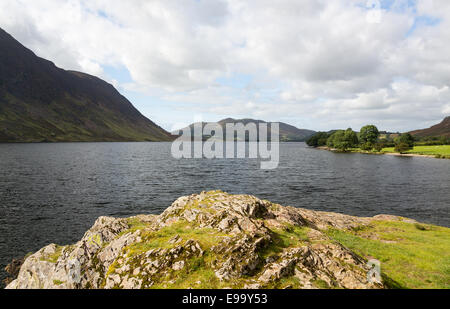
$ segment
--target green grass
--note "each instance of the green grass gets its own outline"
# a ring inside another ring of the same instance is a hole
[[[367,259],[376,259],[380,261],[385,284],[391,288],[450,288],[450,229],[431,225],[413,223],[385,221],[375,221],[370,224],[350,231],[331,229],[326,232],[331,239],[319,240],[311,240],[308,236],[311,228],[286,225],[277,229],[272,229],[272,242],[258,252],[262,260],[272,256],[276,261],[280,253],[289,248],[300,247],[317,241],[338,242],[345,246],[357,254]],[[147,222],[140,221],[138,217],[129,220],[130,227],[127,233],[141,230],[142,241],[124,248],[124,252],[130,259],[130,274],[137,266],[141,255],[151,249],[158,248],[170,249],[191,239],[197,241],[204,252],[203,256],[189,258],[184,268],[179,271],[169,270],[167,274],[161,277],[153,278],[154,282],[148,288],[156,289],[165,288],[181,289],[192,288],[201,289],[210,288],[219,289],[228,287],[233,288],[242,288],[252,277],[246,277],[228,281],[220,281],[215,275],[212,266],[216,260],[221,259],[211,248],[221,242],[223,238],[231,236],[212,229],[201,229],[193,223],[180,221],[157,231],[150,230]],[[295,277],[291,276],[270,284],[267,288],[302,288],[301,283]],[[318,288],[330,288],[326,283],[319,280],[313,283]],[[176,235],[181,236],[182,242],[175,244],[168,243]],[[106,274],[111,274],[118,265],[116,260]],[[206,207],[195,203],[191,207]],[[148,279],[143,278],[146,285]]]
[[[191,288],[200,289],[222,289],[228,287],[239,288],[243,287],[242,283],[236,280],[232,280],[228,282],[220,281],[215,274],[211,266],[213,260],[217,259],[217,256],[215,256],[208,251],[203,257],[195,257],[187,261],[187,265],[182,270],[177,272],[173,271],[170,275],[170,277],[152,286],[151,289],[164,289],[168,288],[173,289],[187,289]],[[172,279],[174,283],[168,283]]]
[[[329,236],[360,255],[368,259],[374,258],[380,261],[383,274],[391,279],[388,283],[391,287],[414,289],[424,288],[429,289],[439,288],[450,289],[450,229],[436,226],[401,222],[388,222],[380,221],[372,224],[368,227],[351,232],[331,229],[327,232]]]
[[[194,230],[191,233],[191,239],[196,239],[201,244],[203,249],[206,249],[204,257],[195,258],[188,261],[187,266],[180,272],[176,273],[176,282],[168,286],[166,283],[152,286],[152,289],[165,288],[184,289],[192,287],[199,289],[219,289],[227,287],[238,288],[242,288],[245,284],[245,279],[238,279],[227,282],[221,282],[215,275],[211,266],[214,260],[222,258],[214,254],[209,249],[215,244],[217,244],[218,238],[214,239],[214,235],[220,235],[213,231],[207,231],[206,235]],[[285,249],[291,247],[296,247],[303,243],[309,241],[307,234],[310,230],[309,228],[286,225],[285,229],[276,230],[272,230],[273,234],[273,242],[266,248],[259,252],[260,256],[264,258],[280,253]],[[289,286],[296,288],[300,287],[298,279],[291,277],[276,283],[277,288]],[[171,236],[176,234],[167,231]]]
[[[56,249],[55,253],[51,254],[41,257],[40,261],[44,261],[52,263],[56,263],[61,255],[64,248],[65,247],[59,246],[57,246]]]
[[[129,229],[123,233],[134,232],[141,229],[142,242],[135,243],[123,249],[129,258],[131,258],[130,269],[131,273],[136,266],[133,261],[135,259],[139,260],[140,255],[152,249],[158,248],[169,249],[181,244],[188,240],[194,240],[198,242],[204,252],[203,256],[199,257],[193,257],[187,260],[184,268],[179,271],[175,271],[169,270],[168,277],[155,278],[155,282],[149,287],[152,289],[160,289],[164,288],[181,289],[191,288],[200,289],[243,288],[246,283],[248,278],[233,279],[229,281],[220,281],[215,274],[212,266],[215,261],[222,258],[212,251],[212,247],[217,245],[226,237],[230,237],[230,235],[218,232],[217,230],[206,228],[198,228],[195,224],[184,221],[180,221],[157,231],[152,231],[147,229],[147,223],[139,220],[139,218],[128,219]],[[306,244],[309,240],[307,235],[311,228],[293,226],[288,224],[282,228],[272,230],[273,234],[273,242],[266,248],[262,249],[259,253],[262,258],[279,254],[285,249],[291,247],[297,247],[302,244]],[[286,278],[276,285],[282,287],[291,286],[295,288],[300,288],[298,280],[294,278]],[[107,271],[107,275],[112,274],[119,265],[116,260]],[[168,242],[177,234],[182,239],[180,243],[173,244]],[[200,207],[199,205],[193,204],[192,207]]]
[[[185,221],[181,221],[157,231],[151,231],[145,230],[147,223],[143,222],[136,218],[129,219],[130,229],[122,233],[134,232],[141,229],[142,242],[133,244],[123,249],[127,253],[128,257],[137,257],[141,254],[153,249],[161,248],[164,249],[170,249],[180,244],[173,244],[168,241],[178,235],[182,238],[181,244],[188,240],[194,240],[198,242],[203,250],[208,250],[213,246],[218,244],[227,234],[221,233],[213,229],[206,228],[200,229]],[[205,256],[189,260],[187,265],[180,276],[183,280],[181,281],[177,279],[176,283],[169,286],[172,288],[183,288],[198,281],[202,281],[209,286],[219,282],[211,282],[211,278],[215,277],[214,273],[199,266],[208,262],[208,252]],[[112,264],[108,270],[107,275],[112,274],[118,265],[117,261]],[[163,287],[162,285],[167,283],[160,283],[151,288]],[[170,280],[163,280],[166,282]]]
[[[198,289],[213,288],[218,289],[226,287],[235,287],[240,282],[221,282],[216,276],[212,269],[211,265],[218,257],[213,254],[210,249],[221,241],[225,237],[230,236],[224,233],[221,233],[213,229],[205,228],[201,229],[185,221],[178,222],[155,232],[149,231],[145,231],[145,223],[141,223],[136,218],[129,222],[131,231],[143,230],[142,242],[133,244],[124,249],[128,252],[128,256],[137,256],[149,250],[157,248],[170,249],[189,240],[196,240],[204,251],[204,255],[200,257],[194,257],[186,261],[186,266],[180,271],[170,271],[168,278],[160,278],[159,282],[155,282],[150,289],[159,289],[166,288],[179,289],[194,288]],[[183,240],[175,245],[168,242],[177,235]],[[108,274],[112,273],[117,266],[115,262],[109,269]]]
[[[53,280],[53,283],[58,286],[64,284],[64,282],[59,280]]]
[[[450,145],[441,145],[437,146],[415,146],[414,149],[405,153],[410,154],[427,155],[434,156],[437,158],[445,158],[450,159]],[[393,153],[397,153],[393,146],[389,148],[384,148],[381,152],[371,151],[365,151],[359,148],[352,148],[347,151],[351,152],[373,154]]]
[[[143,242],[134,244],[128,247],[131,255],[139,254],[155,248],[171,248],[175,246],[174,244],[170,244],[169,241],[174,237],[178,235],[185,241],[188,240],[195,240],[199,242],[203,249],[208,249],[215,245],[227,235],[223,233],[220,233],[213,229],[209,229],[205,228],[201,229],[195,227],[185,221],[181,221],[155,232],[144,232],[143,238]],[[136,222],[134,226],[131,227],[131,230],[135,230],[139,229],[140,224]]]
[[[414,154],[429,155],[450,157],[450,145],[444,145],[440,146],[415,146],[413,150],[408,151],[407,153],[412,154]],[[395,153],[395,152],[394,148],[384,148],[382,151],[386,153]]]
[[[268,246],[262,250],[261,249],[260,256],[265,259],[269,257],[281,253],[285,249],[291,247],[297,247],[302,244],[306,244],[309,240],[307,235],[311,228],[287,225],[284,229],[272,229],[273,235],[273,242]]]

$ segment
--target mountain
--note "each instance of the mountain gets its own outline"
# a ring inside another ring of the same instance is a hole
[[[172,139],[170,134],[145,117],[123,96],[111,85],[96,77],[83,73],[63,70],[57,67],[51,62],[36,56],[33,52],[22,45],[6,32],[0,28],[0,142],[87,141],[168,141]]]
[[[317,132],[309,130],[303,129],[299,129],[291,125],[285,123],[279,122],[280,136],[280,141],[289,142],[303,142],[316,133]],[[228,118],[217,122],[223,129],[225,135],[225,129],[227,124],[236,124],[241,123],[245,125],[252,123],[256,124],[258,128],[260,123],[268,123],[262,120],[246,119],[236,119]],[[186,128],[175,131],[171,133],[175,135],[179,135],[181,130],[185,130]],[[193,129],[195,124],[191,124],[189,127],[193,135]],[[268,125],[268,135],[270,138],[270,125]],[[203,128],[207,123],[203,122],[202,124]],[[208,136],[204,136],[204,140],[208,138]]]
[[[418,137],[430,137],[441,136],[450,137],[450,116],[447,116],[441,123],[431,127],[431,128],[420,130],[413,131],[409,133],[411,134]]]

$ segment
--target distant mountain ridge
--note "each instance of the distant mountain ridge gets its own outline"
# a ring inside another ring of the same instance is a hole
[[[289,142],[303,142],[316,133],[315,131],[304,129],[299,129],[291,125],[285,123],[279,122],[280,136],[280,141]],[[263,120],[245,119],[238,119],[228,118],[217,122],[223,129],[225,135],[225,128],[227,124],[234,124],[241,123],[245,125],[252,123],[256,124],[258,128],[260,123],[269,123]],[[173,135],[179,135],[181,131],[188,129],[184,128],[172,132]],[[193,135],[194,123],[187,127],[191,129],[191,134]],[[270,137],[270,124],[268,127],[268,137]],[[206,122],[202,122],[202,127],[209,123]],[[209,137],[204,135],[203,139],[207,139]],[[214,122],[211,124],[215,124]]]
[[[0,28],[0,142],[25,142],[92,141],[170,141],[172,138],[170,134],[145,117],[123,96],[111,85],[96,77],[84,73],[64,70],[57,67],[50,61],[37,57],[33,52],[22,45],[10,35]]]
[[[450,137],[450,116],[447,116],[442,122],[438,124],[427,129],[420,130],[416,130],[409,133],[411,134],[418,137],[432,137],[439,136]]]

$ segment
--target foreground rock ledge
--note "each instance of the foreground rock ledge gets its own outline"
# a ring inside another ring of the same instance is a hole
[[[79,242],[73,245],[62,247],[52,244],[27,257],[20,270],[18,277],[8,285],[7,289],[102,289],[121,288],[125,289],[158,288],[347,288],[375,289],[385,287],[383,283],[370,283],[367,279],[368,268],[365,260],[325,235],[324,231],[331,229],[353,229],[369,224],[374,220],[405,220],[397,217],[380,216],[373,218],[360,218],[332,213],[318,212],[279,205],[247,195],[231,195],[218,190],[179,198],[161,216],[145,215],[124,219],[100,217]]]

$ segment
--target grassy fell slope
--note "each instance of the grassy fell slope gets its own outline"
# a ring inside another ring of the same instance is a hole
[[[418,137],[432,137],[439,136],[450,137],[450,116],[448,116],[440,123],[427,129],[413,131],[409,133],[411,134]]]
[[[145,117],[124,97],[111,85],[96,77],[82,73],[62,70],[49,61],[38,57],[34,53],[23,46],[6,32],[0,29],[0,142],[87,141],[167,141],[171,140],[170,134]]]

